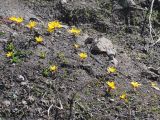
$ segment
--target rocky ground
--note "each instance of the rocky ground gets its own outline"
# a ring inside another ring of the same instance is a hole
[[[152,14],[153,40],[150,38],[148,17],[152,0],[135,0],[135,6],[126,5],[124,0],[119,1],[117,0],[0,0],[0,120],[51,120],[116,120],[156,120],[160,119],[160,42],[158,42],[153,46],[154,42],[158,40],[160,32],[160,2],[155,0]],[[53,20],[58,20],[63,24],[63,28],[55,30],[52,34],[47,33],[47,23]],[[23,23],[17,25],[8,21],[8,17],[13,16],[22,16],[25,19]],[[81,29],[81,34],[75,37],[66,31],[73,26]],[[38,26],[31,31],[25,27],[29,20],[34,20],[38,22]],[[109,93],[107,91],[108,87],[106,81],[114,81],[117,88]],[[16,58],[6,58],[7,49],[14,49],[16,52]],[[48,73],[47,68],[51,65],[58,65],[58,70],[53,74]],[[133,81],[138,81],[141,85],[138,89],[134,90],[129,83]],[[34,38],[38,35],[42,36],[44,40],[43,44],[36,44]],[[107,68],[111,66],[115,66],[118,72],[111,74],[107,74]],[[78,55],[81,52],[86,52],[88,56],[85,60],[81,61]],[[119,98],[120,95],[126,91],[128,102],[127,103]],[[153,82],[157,83],[156,87],[150,86]],[[81,45],[75,49],[74,44]],[[45,58],[41,55],[45,53]]]

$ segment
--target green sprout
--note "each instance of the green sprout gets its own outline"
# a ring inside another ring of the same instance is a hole
[[[45,59],[46,55],[46,52],[40,52],[39,58],[40,57],[41,59]]]
[[[11,42],[7,44],[6,49],[8,51],[13,51],[15,47],[14,46],[12,42]]]
[[[43,69],[42,74],[44,77],[48,77],[50,73],[50,72],[48,68],[44,68],[46,69]]]

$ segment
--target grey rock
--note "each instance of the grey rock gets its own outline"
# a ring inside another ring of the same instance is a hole
[[[114,66],[118,66],[118,60],[117,59],[113,57],[111,61],[112,64],[114,64]]]
[[[157,68],[157,69],[153,67],[148,67],[148,70],[158,75],[160,75],[159,72],[160,68]]]
[[[143,76],[149,78],[147,79],[157,80],[155,81],[160,81],[160,75],[154,72],[147,70],[142,72],[141,71],[142,78]]]
[[[108,39],[104,37],[100,37],[102,38],[95,39],[94,43],[92,45],[91,50],[94,51],[98,52],[99,53],[107,53],[108,56],[115,56],[116,55],[116,51],[111,41],[111,40]]]
[[[135,4],[134,0],[119,0],[119,4],[124,8],[133,7],[131,6],[136,6],[136,2]]]
[[[84,34],[80,36],[78,36],[76,40],[78,44],[82,46],[86,44],[86,41],[90,38],[88,34]]]
[[[138,67],[142,69],[141,73],[141,77],[147,78],[151,80],[160,81],[160,74],[158,74],[159,67],[158,69],[156,69],[152,67],[148,67],[144,64],[142,63],[135,63],[139,66]]]

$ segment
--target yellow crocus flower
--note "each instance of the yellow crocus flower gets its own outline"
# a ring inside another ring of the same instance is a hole
[[[34,28],[37,24],[38,23],[34,21],[30,21],[26,26],[30,29]]]
[[[141,86],[141,84],[135,81],[132,81],[131,84],[131,86],[135,89]]]
[[[56,21],[49,22],[48,25],[48,32],[53,32],[54,30],[54,29],[58,28],[62,28],[62,25],[59,21],[55,20]]]
[[[112,66],[110,67],[108,67],[107,70],[108,73],[114,73],[118,70],[114,67]]]
[[[54,65],[53,65],[49,67],[49,69],[52,73],[53,72],[57,71],[58,67]]]
[[[22,23],[24,19],[21,17],[17,17],[13,16],[8,19],[10,20],[17,23]]]
[[[6,57],[8,57],[8,58],[13,56],[13,52],[8,52],[7,54],[6,52]]]
[[[82,52],[80,54],[79,52],[79,57],[83,60],[87,58],[88,57],[87,54],[88,53]]]
[[[42,43],[43,41],[43,39],[40,35],[39,37],[35,37],[36,42],[38,43]]]
[[[120,99],[125,100],[123,101],[128,102],[127,95],[126,93],[122,93],[124,94],[120,95]]]
[[[108,81],[106,82],[110,90],[113,89],[113,91],[116,87],[115,84],[116,83],[112,81]]]
[[[81,30],[75,27],[73,27],[69,30],[68,31],[68,32],[74,35],[79,35],[81,31]]]

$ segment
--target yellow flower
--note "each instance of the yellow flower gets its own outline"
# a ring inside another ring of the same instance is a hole
[[[13,16],[8,19],[10,20],[17,23],[22,23],[23,22],[23,18],[21,17],[17,17]]]
[[[74,35],[79,35],[81,31],[81,30],[75,27],[73,27],[69,30],[68,31],[68,32]]]
[[[108,67],[107,69],[108,73],[115,73],[117,71],[115,67]]]
[[[155,82],[151,82],[151,87],[155,89],[160,91],[160,88],[159,88],[157,83]]]
[[[141,84],[137,82],[133,81],[131,82],[131,86],[135,89],[141,86]]]
[[[12,57],[13,56],[13,52],[8,52],[7,54],[6,52],[6,57]]]
[[[49,69],[52,73],[53,72],[57,71],[58,67],[54,65],[53,65],[49,67]]]
[[[36,42],[38,43],[42,43],[43,41],[43,39],[40,35],[39,37],[35,37]]]
[[[156,82],[151,82],[151,86],[153,87],[158,85],[157,84]]]
[[[80,45],[78,44],[74,44],[74,46],[76,49],[80,47]]]
[[[53,32],[54,30],[54,29],[58,28],[62,28],[62,24],[58,21],[57,20],[55,21],[49,22],[48,25],[48,32]]]
[[[18,17],[16,22],[19,23],[23,22],[23,18],[22,17]]]
[[[111,81],[108,81],[106,82],[109,88],[109,89],[113,89],[114,91],[115,87],[116,89],[115,82]]]
[[[8,19],[12,21],[16,21],[17,18],[14,16],[12,16]]]
[[[83,60],[87,58],[87,53],[83,52],[81,53],[79,53],[79,57]]]
[[[123,101],[128,102],[127,95],[128,94],[124,93],[120,96],[120,99],[125,100]]]
[[[34,28],[37,24],[38,23],[34,21],[30,21],[26,26],[30,29]]]

